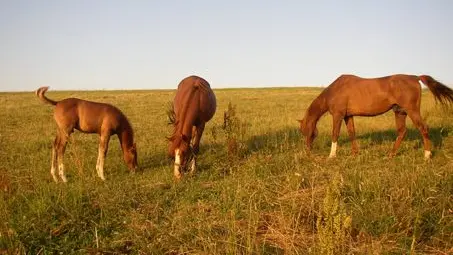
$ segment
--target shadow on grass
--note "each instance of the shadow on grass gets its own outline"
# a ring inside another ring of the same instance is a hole
[[[299,131],[297,127],[287,127],[279,130],[259,135],[255,135],[244,141],[245,147],[240,156],[240,158],[244,158],[252,154],[267,151],[272,152],[283,146],[294,145],[293,147],[299,147],[301,148],[305,146],[305,139]],[[392,142],[396,140],[397,135],[394,129],[382,130],[384,131],[370,132],[356,137],[359,140],[370,140],[374,144],[381,144],[385,142]],[[443,144],[443,139],[449,136],[453,131],[453,127],[434,127],[429,129],[429,133],[432,144],[436,148],[441,148]],[[407,130],[406,138],[402,141],[420,141],[420,147],[422,142],[422,137],[420,133],[417,129],[411,128]],[[227,150],[227,145],[220,143],[216,143],[211,146],[213,151],[223,151],[225,154]],[[350,144],[349,136],[342,136],[339,142],[343,144]],[[330,138],[328,142],[330,147]]]
[[[279,150],[279,148],[286,148],[289,146],[301,144],[303,143],[302,137],[299,131],[296,127],[287,127],[282,129],[257,135],[253,135],[248,138],[243,140],[239,139],[235,139],[239,147],[236,153],[236,158],[240,159],[245,158],[250,155],[256,153],[267,151],[271,152],[272,151]],[[218,153],[222,156],[228,157],[229,146],[226,141],[224,142],[217,142],[210,145],[210,152]]]
[[[138,172],[142,172],[151,171],[152,169],[164,166],[170,166],[173,162],[167,154],[167,150],[164,150],[157,152],[145,155],[144,155],[142,159],[139,158],[139,168]]]
[[[387,130],[367,133],[356,137],[357,139],[370,140],[374,144],[381,144],[384,142],[395,141],[397,136],[396,129],[389,129]],[[435,127],[429,129],[429,133],[430,139],[432,143],[435,148],[441,148],[443,143],[443,138],[449,136],[449,134],[453,129],[452,127]],[[420,145],[422,142],[422,137],[418,129],[409,128],[411,129],[407,129],[407,134],[403,141],[416,141],[416,140],[420,141]],[[343,137],[340,139],[340,143],[346,143],[350,141],[348,137]]]
[[[229,156],[228,151],[228,144],[223,138],[219,137],[218,141],[209,144],[201,143],[198,158],[199,166],[196,170],[202,172],[211,168],[215,163],[224,162],[228,165],[233,165],[253,154],[258,153],[272,153],[279,152],[293,148],[304,148],[305,145],[304,138],[297,127],[286,127],[282,129],[257,135],[253,135],[244,141],[236,141],[242,144],[242,148],[233,156]],[[141,169],[148,171],[153,168],[164,166],[172,167],[173,161],[167,157],[166,151],[145,156],[142,162]],[[357,140],[369,140],[373,144],[381,144],[385,142],[394,142],[397,136],[394,128],[382,131],[372,132],[357,136]],[[435,148],[441,148],[443,143],[443,139],[448,136],[453,131],[453,127],[434,127],[429,129],[430,138]],[[420,141],[417,146],[421,146],[421,138],[420,132],[417,129],[409,128],[406,136],[403,141]],[[350,144],[349,137],[343,136],[339,139],[340,144]]]

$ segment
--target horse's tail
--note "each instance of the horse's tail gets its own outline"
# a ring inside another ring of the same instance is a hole
[[[195,77],[197,78],[195,82],[194,83],[194,88],[196,89],[200,89],[204,91],[204,92],[208,92],[206,91],[210,90],[210,86],[208,82],[202,78],[200,77]]]
[[[434,96],[436,101],[440,101],[443,104],[453,103],[453,90],[445,85],[436,80],[430,76],[428,75],[422,75],[418,76],[422,83],[427,86]]]
[[[46,91],[47,91],[49,87],[47,86],[45,87],[41,87],[35,92],[36,94],[42,102],[47,103],[53,105],[55,105],[59,102],[50,99],[48,98],[44,95]]]

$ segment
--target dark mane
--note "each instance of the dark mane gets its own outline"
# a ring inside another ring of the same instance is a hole
[[[176,129],[177,122],[176,118],[176,114],[174,110],[173,104],[172,102],[168,102],[166,111],[167,117],[168,120],[167,125],[173,125],[173,130],[170,136],[168,136],[165,138],[169,141],[173,140],[175,136],[177,128]]]
[[[172,102],[168,102],[167,105],[167,109],[166,111],[168,119],[168,125],[175,125],[176,123],[176,115],[174,109],[173,104]]]

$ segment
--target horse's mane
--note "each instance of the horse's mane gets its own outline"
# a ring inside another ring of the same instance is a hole
[[[167,124],[169,125],[173,125],[174,127],[172,134],[166,139],[170,141],[173,140],[176,134],[176,127],[177,125],[176,114],[174,110],[174,107],[172,102],[168,102],[167,105],[167,109],[166,111],[168,120]]]
[[[181,142],[184,142],[183,137],[184,136],[178,135],[177,134],[177,128],[178,122],[176,119],[176,114],[174,110],[173,103],[169,101],[168,106],[166,111],[167,113],[168,121],[167,125],[173,125],[173,130],[170,136],[167,136],[166,139],[172,143],[172,144],[169,151],[173,151],[179,146]],[[194,153],[190,153],[188,156],[188,161],[190,161],[194,155],[192,154]],[[189,145],[189,150],[192,152],[192,150],[190,146]]]
[[[326,98],[327,96],[324,90],[319,96],[314,99],[307,109],[304,118],[306,119],[310,117],[311,118],[316,122],[326,111]]]
[[[176,121],[176,114],[174,110],[173,104],[172,102],[168,102],[167,105],[167,109],[166,111],[168,119],[168,125],[175,125]]]
[[[134,131],[131,124],[129,120],[125,114],[121,112],[122,111],[118,109],[124,119],[123,123],[122,124],[124,125],[124,129],[128,132],[129,132],[133,139],[134,134]]]

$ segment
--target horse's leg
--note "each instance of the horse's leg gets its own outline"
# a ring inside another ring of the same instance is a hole
[[[403,111],[394,110],[395,116],[395,120],[397,133],[398,135],[395,142],[392,150],[389,156],[392,157],[396,155],[396,152],[400,146],[400,145],[402,141],[405,137],[407,133],[406,125],[406,121],[407,113]]]
[[[108,149],[108,145],[110,138],[110,133],[108,132],[105,132],[101,133],[99,146],[98,153],[98,158],[96,168],[98,176],[103,180],[105,180],[104,171],[103,172],[104,168],[105,157],[107,153]]]
[[[419,130],[423,138],[424,150],[424,155],[425,159],[429,159],[432,155],[431,150],[431,142],[429,138],[428,129],[427,125],[423,122],[421,117],[419,111],[409,111],[408,109],[407,113],[411,119],[413,123]]]
[[[59,147],[60,141],[61,140],[60,137],[59,130],[57,130],[57,134],[54,141],[52,145],[52,149],[51,164],[51,169],[50,171],[54,181],[58,183],[58,179],[56,175],[57,161],[58,160],[57,155],[57,148]]]
[[[310,132],[307,136],[305,141],[306,145],[307,151],[311,151],[312,147],[312,145],[313,139],[311,138],[312,134]]]
[[[344,117],[340,115],[336,114],[337,115],[332,115],[333,119],[332,136],[332,140],[331,151],[329,157],[329,158],[333,158],[336,157],[337,143],[340,131],[341,126],[341,122]]]
[[[57,151],[57,157],[58,161],[59,175],[63,182],[67,182],[67,180],[64,171],[64,155],[66,147],[69,137],[72,132],[72,129],[62,130],[60,128],[59,132],[60,142],[59,140]]]
[[[356,140],[355,134],[355,130],[353,116],[346,116],[344,119],[350,139],[352,148],[352,152],[354,156],[355,155],[358,153],[358,146]]]
[[[199,146],[202,135],[204,131],[205,126],[205,122],[202,122],[202,123],[194,128],[194,138],[192,142],[193,150],[194,156],[193,154],[193,159],[191,163],[190,172],[192,175],[196,170],[196,160],[199,150]]]

